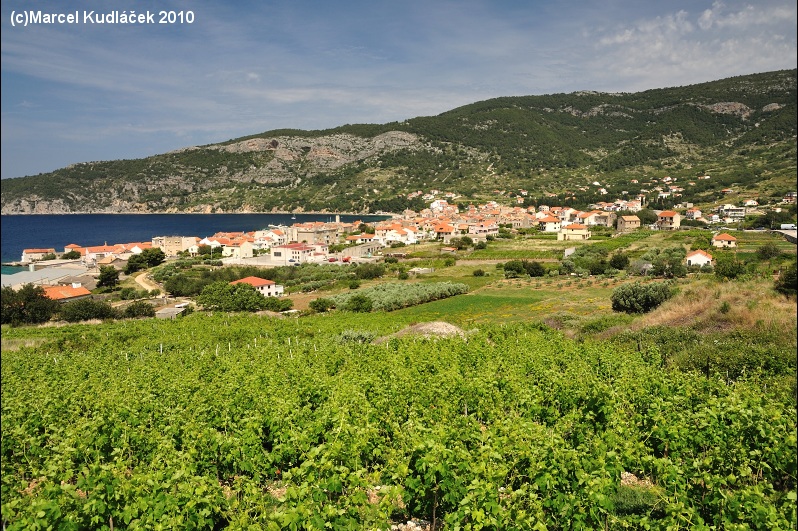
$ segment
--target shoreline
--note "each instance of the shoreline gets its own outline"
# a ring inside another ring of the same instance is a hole
[[[201,215],[205,216],[212,215],[323,215],[332,216],[336,215],[357,216],[380,216],[391,217],[398,216],[401,214],[381,212],[377,213],[349,212],[304,211],[300,212],[284,211],[270,211],[266,212],[216,212],[212,213],[192,212],[71,212],[49,213],[24,213],[2,214],[2,216],[26,216],[49,215]]]

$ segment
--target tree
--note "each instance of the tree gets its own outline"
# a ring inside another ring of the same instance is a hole
[[[611,298],[612,305],[612,309],[617,312],[634,313],[644,313],[652,310],[667,300],[672,296],[672,292],[669,283],[665,282],[646,284],[635,282],[634,283],[621,285],[613,291]]]
[[[164,262],[166,258],[165,254],[160,248],[154,247],[155,248],[144,249],[140,254],[143,258],[147,265],[147,267],[154,267]]]
[[[642,256],[643,260],[650,261],[652,265],[650,272],[651,274],[665,278],[678,278],[685,277],[688,272],[684,263],[686,252],[683,247],[672,247],[664,249],[655,249]]]
[[[1,303],[1,318],[2,324],[10,324],[15,327],[24,324],[35,324],[49,321],[52,316],[57,313],[60,307],[59,302],[47,297],[43,288],[32,284],[27,284],[17,291],[7,286],[2,288]]]
[[[119,271],[115,267],[109,265],[109,266],[100,266],[100,272],[97,284],[98,287],[113,287],[117,285],[119,281]]]
[[[797,262],[793,261],[784,271],[782,271],[774,287],[779,292],[789,296],[796,296],[798,288]]]
[[[373,307],[373,301],[368,297],[364,295],[354,295],[348,300],[344,306],[344,310],[352,312],[367,313],[372,311]]]
[[[124,272],[126,275],[130,275],[135,272],[145,268],[147,266],[145,257],[142,256],[142,254],[135,254],[130,256],[125,267]]]
[[[68,251],[70,252],[65,253],[60,257],[63,259],[71,260],[80,259],[81,257],[81,253],[75,250]]]
[[[737,260],[735,256],[717,255],[715,262],[715,275],[720,279],[725,279],[732,280],[745,273],[745,264]]]
[[[123,315],[127,318],[150,317],[154,317],[156,312],[153,306],[145,301],[136,301],[125,307]]]
[[[334,307],[334,304],[332,300],[325,298],[321,298],[313,300],[309,304],[309,308],[314,311],[321,313],[325,312]]]
[[[610,258],[609,262],[609,266],[620,271],[624,270],[629,266],[630,260],[628,256],[624,253],[620,252],[615,254]]]
[[[197,301],[205,310],[233,312],[246,311],[252,312],[266,309],[268,301],[252,285],[244,283],[230,284],[225,281],[218,281],[205,286],[201,294],[197,297]]]
[[[525,261],[523,262],[525,272],[531,277],[540,277],[545,276],[546,272],[545,267],[541,263],[534,261]]]
[[[60,317],[69,322],[76,322],[94,319],[112,319],[118,316],[117,311],[107,303],[90,299],[81,299],[62,305],[60,312]]]
[[[757,254],[761,259],[768,260],[779,257],[782,253],[778,246],[773,242],[769,242],[757,248]]]

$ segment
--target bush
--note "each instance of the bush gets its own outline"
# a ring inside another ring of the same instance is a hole
[[[716,259],[716,263],[714,271],[715,275],[720,279],[726,279],[730,280],[735,279],[746,272],[746,268],[744,263],[739,261],[734,257],[718,256]]]
[[[451,267],[455,265],[456,265],[456,261],[455,257],[451,256],[446,256],[448,257],[444,258],[443,263],[444,267]]]
[[[409,274],[405,271],[401,271],[398,275],[398,279],[401,280],[406,280],[409,278]]]
[[[617,312],[634,313],[644,313],[652,310],[670,298],[673,294],[669,283],[665,282],[646,284],[637,282],[629,284],[625,284],[615,289],[611,297],[612,309]]]
[[[352,312],[365,313],[371,312],[373,307],[373,303],[371,299],[364,295],[354,295],[346,302],[343,308],[344,310]]]
[[[481,269],[475,269],[472,274],[476,277],[481,277],[485,276],[485,271]]]
[[[789,296],[795,296],[798,289],[797,266],[795,261],[780,273],[779,279],[776,282],[774,288],[779,292]]]
[[[768,260],[779,257],[782,253],[776,244],[772,242],[768,242],[757,249],[757,254],[761,259]]]
[[[309,304],[309,308],[314,311],[321,313],[325,312],[334,307],[334,303],[331,299],[325,298],[321,298],[313,300]]]
[[[60,317],[69,322],[77,322],[95,319],[114,319],[118,317],[118,312],[106,302],[96,301],[92,299],[83,299],[67,303],[62,306],[60,312]]]
[[[150,317],[154,317],[156,312],[152,305],[144,301],[136,301],[124,308],[123,316],[127,318]]]
[[[361,285],[361,282],[358,280],[351,280],[348,286],[350,290],[354,290],[358,289]]]
[[[365,279],[365,280],[378,278],[384,275],[385,271],[385,267],[381,264],[371,263],[361,264],[356,267],[354,272],[358,279]]]
[[[43,288],[32,284],[27,284],[17,291],[7,286],[2,288],[2,294],[0,298],[2,306],[2,324],[10,324],[14,326],[47,322],[60,309],[60,303],[47,297]]]

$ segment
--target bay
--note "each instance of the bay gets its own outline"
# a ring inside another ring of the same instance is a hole
[[[2,232],[0,239],[1,262],[5,264],[19,261],[24,248],[54,248],[60,255],[65,246],[73,243],[83,246],[149,241],[156,236],[196,236],[203,238],[218,232],[249,231],[263,229],[271,225],[290,225],[297,223],[316,221],[328,222],[335,221],[336,214],[296,214],[294,219],[291,214],[54,214],[50,215],[4,215],[0,217]],[[371,222],[387,218],[385,216],[340,214],[340,221],[345,222],[358,221]]]

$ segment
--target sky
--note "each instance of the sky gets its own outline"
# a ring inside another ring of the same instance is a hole
[[[355,123],[384,123],[438,114],[466,104],[502,96],[539,95],[580,91],[627,92],[688,85],[740,75],[796,68],[796,0],[717,1],[697,0],[441,0],[251,1],[105,0],[93,2],[2,0],[2,93],[2,179],[48,172],[78,162],[139,158],[281,128],[322,129]],[[152,14],[152,23],[100,23],[100,16]],[[24,24],[25,13],[61,15],[62,22]],[[172,12],[173,22],[160,23],[160,12]],[[77,13],[77,22],[67,22],[66,15]]]

